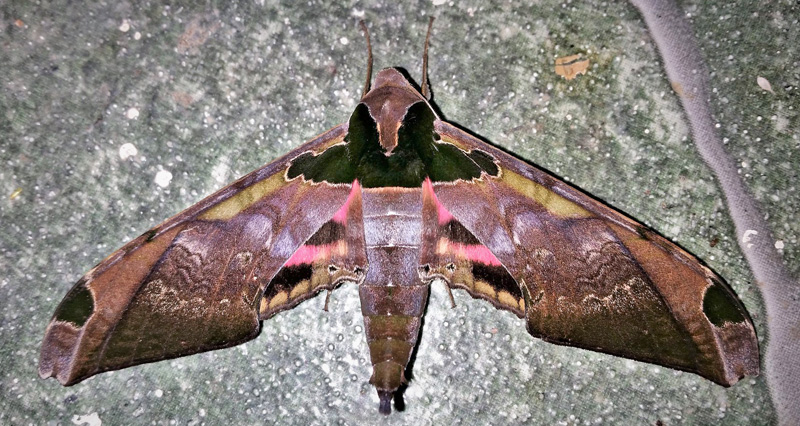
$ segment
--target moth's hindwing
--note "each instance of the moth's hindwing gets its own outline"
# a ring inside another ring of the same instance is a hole
[[[260,304],[260,319],[267,319],[279,312],[293,307],[323,290],[332,290],[344,281],[359,283],[364,280],[367,264],[366,247],[364,237],[361,189],[359,183],[355,181],[347,200],[331,219],[327,222],[290,257],[271,281],[265,291]]]
[[[508,310],[521,317],[525,312],[523,295],[518,284],[495,255],[468,230],[440,203],[435,194],[430,179],[423,184],[423,230],[420,265],[420,273],[426,281],[439,277],[445,279],[452,287],[466,290],[471,296],[489,301],[498,308]]]

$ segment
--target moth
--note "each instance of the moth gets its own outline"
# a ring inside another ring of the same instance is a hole
[[[366,27],[362,22],[368,49],[368,70],[363,96],[348,121],[325,132],[285,156],[249,174],[133,240],[102,261],[75,284],[55,311],[42,344],[39,374],[70,386],[100,372],[237,345],[258,336],[262,321],[344,283],[357,284],[373,372],[370,381],[378,392],[380,413],[390,414],[393,395],[406,380],[404,373],[417,342],[432,280],[438,280],[521,317],[531,335],[553,343],[580,347],[695,373],[726,387],[747,375],[758,375],[759,355],[755,330],[745,309],[724,280],[682,249],[641,224],[546,173],[441,120],[431,107],[427,76],[427,56],[431,25],[425,42],[422,83],[419,91],[397,68],[381,69],[371,87],[372,52]]]

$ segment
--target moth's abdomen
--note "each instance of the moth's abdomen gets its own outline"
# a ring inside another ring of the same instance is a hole
[[[396,188],[392,190],[365,190],[364,195],[364,227],[369,269],[364,281],[359,288],[362,311],[373,370],[370,381],[377,389],[380,399],[380,411],[386,415],[391,411],[391,400],[395,392],[406,380],[404,373],[417,341],[429,291],[427,282],[422,280],[417,271],[420,257],[421,221],[421,191]]]
[[[406,380],[404,373],[418,338],[421,322],[421,317],[424,312],[429,290],[427,285],[388,286],[382,285],[368,285],[364,283],[359,289],[367,339],[374,372],[369,382],[376,387],[381,399],[380,411],[387,415],[391,410],[389,404],[394,393]]]

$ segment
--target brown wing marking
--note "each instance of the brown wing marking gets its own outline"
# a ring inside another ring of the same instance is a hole
[[[345,280],[360,283],[364,279],[367,266],[366,245],[364,235],[361,190],[359,183],[355,181],[347,200],[333,218],[327,222],[292,255],[268,285],[260,302],[260,319],[267,319],[279,312],[293,307],[323,290],[332,290]]]
[[[258,306],[265,286],[298,248],[340,209],[350,193],[350,185],[309,184],[297,179],[287,182],[284,177],[287,161],[308,150],[319,150],[342,141],[347,126],[339,126],[320,136],[287,156],[252,173],[212,195],[127,244],[104,260],[78,281],[59,306],[47,329],[42,347],[39,370],[41,377],[55,376],[62,384],[71,385],[103,371],[235,345],[255,337],[260,329]]]
[[[524,315],[524,301],[521,288],[494,254],[457,220],[450,213],[437,199],[430,180],[426,179],[422,191],[423,197],[422,216],[423,230],[420,267],[421,278],[426,281],[437,277],[445,279],[451,287],[465,289],[472,297],[487,300],[498,308],[508,310],[521,317]]]
[[[527,326],[531,334],[556,343],[577,346],[694,372],[723,385],[731,385],[744,376],[758,374],[759,358],[755,332],[744,308],[723,280],[688,253],[640,224],[540,170],[518,160],[443,122],[437,122],[436,129],[443,140],[466,150],[480,149],[492,155],[501,169],[500,175],[457,185],[435,184],[434,189],[441,204],[496,256],[522,286]]]

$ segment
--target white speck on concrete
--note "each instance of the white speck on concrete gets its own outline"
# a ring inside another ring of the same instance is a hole
[[[125,114],[128,119],[134,119],[138,118],[139,114],[138,108],[132,107],[126,111],[126,114]]]
[[[167,187],[170,183],[173,176],[169,171],[161,170],[157,172],[154,180],[156,184],[163,188],[163,187]]]
[[[349,39],[346,37],[341,37],[339,40],[339,42],[343,45],[348,45],[349,43]]]
[[[163,390],[159,389],[156,389],[154,392],[154,396],[158,398],[161,398],[163,395]]]
[[[71,420],[73,424],[78,425],[99,426],[103,423],[99,417],[97,412],[94,412],[85,416],[77,415],[72,416]]]
[[[229,162],[227,158],[223,158],[212,170],[212,176],[217,182],[223,184],[229,181],[228,174],[230,168],[229,166]]]
[[[781,250],[783,250],[785,246],[783,241],[781,240],[777,240],[774,245],[776,249]]]
[[[120,31],[124,33],[129,31],[130,29],[130,24],[128,20],[126,18],[118,28]]]
[[[138,152],[137,148],[131,143],[124,143],[119,149],[119,155],[122,160],[125,160],[136,155]]]
[[[774,94],[774,91],[772,90],[770,82],[765,78],[758,75],[757,79],[757,83],[762,89],[771,93]]]
[[[759,234],[758,233],[758,232],[754,230],[746,230],[742,236],[742,240],[743,244],[745,244],[747,248],[752,248],[753,244],[749,242],[752,241],[753,237]]]
[[[434,6],[438,6],[442,5],[446,3],[446,0],[433,0],[432,2]]]
[[[134,39],[136,40],[140,40],[141,38],[141,34],[140,32],[136,32],[135,34],[134,32]]]

